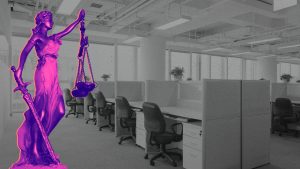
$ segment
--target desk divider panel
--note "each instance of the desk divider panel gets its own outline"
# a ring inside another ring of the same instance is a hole
[[[203,153],[203,160],[202,169],[240,169],[241,167],[241,127],[240,129],[241,121],[240,113],[241,109],[241,84],[240,80],[209,80],[205,79],[203,82],[203,121],[202,119],[203,141],[202,147]]]
[[[189,100],[201,100],[202,98],[202,81],[196,81],[198,82],[190,81],[192,82],[186,81],[188,82],[179,82],[178,85],[178,99]]]
[[[242,143],[242,169],[251,169],[256,167],[261,166],[270,162],[270,153],[269,155],[270,147],[270,134],[271,122],[270,99],[270,88],[269,81],[264,81],[246,80],[242,82]]]
[[[296,101],[300,100],[300,84],[293,83],[295,84],[287,84],[287,94],[288,98],[290,98],[292,100],[298,100]]]
[[[147,80],[145,84],[145,101],[149,102],[153,102],[157,104],[161,107],[170,106],[175,106],[177,101],[178,93],[178,82],[174,81],[161,81]]]
[[[116,96],[121,96],[125,97],[128,101],[128,102],[144,101],[145,89],[145,83],[141,81],[116,81],[115,86],[115,92]],[[129,134],[129,132],[128,130],[121,127],[120,124],[120,118],[126,116],[126,114],[120,114],[120,111],[118,111],[117,106],[116,104],[115,107],[115,133],[117,137],[125,134]]]
[[[115,98],[115,82],[113,81],[99,81],[97,82],[97,86],[94,90],[93,93],[95,93],[99,91],[101,91],[105,97],[106,98]]]
[[[281,97],[287,97],[287,85],[284,83],[272,83],[271,86],[271,101],[274,102],[276,98]]]

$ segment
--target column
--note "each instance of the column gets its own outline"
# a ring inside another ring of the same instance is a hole
[[[165,53],[166,41],[164,38],[152,36],[152,37],[143,38],[140,43],[140,54],[138,57],[138,80],[142,81],[147,80],[165,80]]]
[[[258,79],[264,78],[266,80],[270,80],[271,84],[273,82],[276,82],[277,76],[277,65],[276,58],[270,57],[262,57],[257,60]]]

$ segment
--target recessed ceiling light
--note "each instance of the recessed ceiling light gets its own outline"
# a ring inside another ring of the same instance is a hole
[[[272,38],[259,40],[248,42],[248,44],[252,44],[250,45],[256,44],[268,42],[279,40],[282,38],[276,37]]]
[[[162,30],[166,30],[182,24],[187,22],[191,20],[190,19],[181,17],[181,18],[175,20],[163,25],[156,27],[156,29]]]
[[[144,37],[136,36],[134,37],[133,37],[122,42],[125,43],[132,43],[140,40]]]
[[[277,48],[279,49],[283,49],[290,48],[299,47],[300,45],[300,44],[294,44],[296,45],[283,46]]]

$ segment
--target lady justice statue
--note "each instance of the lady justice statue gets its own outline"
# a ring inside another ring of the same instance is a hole
[[[61,39],[72,31],[78,24],[83,22],[85,15],[84,9],[78,13],[78,18],[61,32],[52,35],[48,35],[47,32],[52,29],[53,25],[52,14],[50,11],[42,11],[37,14],[35,18],[36,27],[32,29],[32,34],[20,55],[19,64],[17,69],[12,66],[12,70],[18,87],[14,90],[20,90],[29,108],[28,110],[24,112],[24,120],[17,131],[17,144],[20,151],[19,154],[19,159],[12,165],[10,169],[46,169],[50,168],[65,169],[68,167],[60,163],[59,156],[55,154],[49,141],[48,137],[64,115],[65,111],[64,102],[61,89],[59,84],[57,63],[58,53],[61,43],[62,45]],[[38,58],[38,62],[36,67],[34,76],[35,92],[33,99],[31,97],[26,88],[29,83],[22,82],[22,73],[26,59],[34,46]]]

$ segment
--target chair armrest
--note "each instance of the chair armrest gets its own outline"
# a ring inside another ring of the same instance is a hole
[[[96,107],[93,105],[88,105],[88,111],[91,112],[96,112]]]
[[[111,105],[115,105],[115,103],[114,102],[106,101],[106,104]]]
[[[175,123],[171,125],[171,129],[174,134],[181,135],[182,137],[183,133],[183,124],[181,123]],[[178,127],[176,126],[181,126],[181,130],[180,134],[178,134],[176,128]]]

